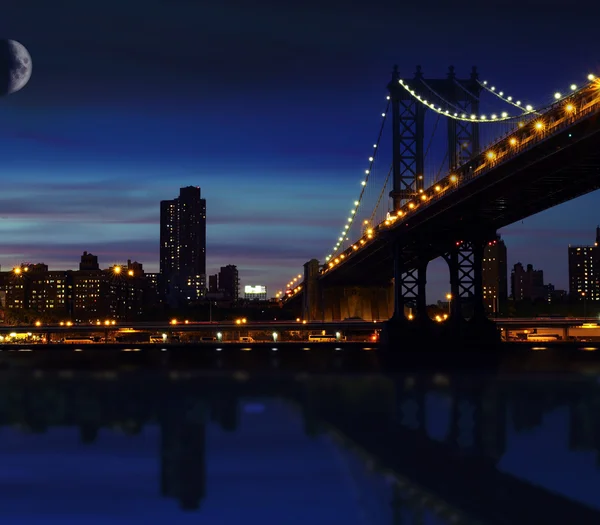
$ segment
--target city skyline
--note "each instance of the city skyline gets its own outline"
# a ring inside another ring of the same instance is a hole
[[[238,265],[242,285],[265,284],[272,296],[312,258],[325,259],[360,188],[359,184],[377,129],[392,65],[397,62],[404,75],[411,75],[420,62],[428,76],[442,77],[451,63],[463,76],[477,63],[481,75],[535,104],[569,83],[582,81],[588,72],[598,72],[599,61],[592,55],[594,28],[592,19],[568,23],[575,10],[565,13],[561,3],[519,6],[520,17],[514,18],[509,3],[501,11],[483,6],[470,19],[436,5],[425,40],[420,38],[419,13],[381,1],[343,9],[311,4],[279,8],[264,2],[249,9],[202,8],[183,1],[167,6],[118,6],[108,1],[101,12],[86,15],[74,4],[51,9],[40,2],[8,7],[0,24],[1,34],[21,41],[31,52],[35,68],[29,85],[21,92],[0,101],[5,126],[1,136],[5,183],[0,205],[3,237],[0,261],[5,268],[27,261],[47,263],[51,269],[75,265],[83,249],[96,254],[108,265],[130,258],[143,263],[148,272],[158,272],[159,200],[171,198],[180,186],[200,186],[207,201],[207,275],[226,264]],[[508,249],[508,268],[518,261],[543,269],[546,281],[568,290],[567,245],[593,243],[597,195],[589,194],[500,231]],[[448,271],[436,260],[429,271],[430,301],[443,298],[448,289]],[[555,21],[559,11],[562,28],[541,46],[537,31],[522,31],[522,19],[533,19],[541,27]],[[469,41],[497,42],[465,49],[464,37],[449,38],[463,23],[471,26]],[[519,40],[504,36],[519,29]],[[131,24],[141,15],[145,24]]]

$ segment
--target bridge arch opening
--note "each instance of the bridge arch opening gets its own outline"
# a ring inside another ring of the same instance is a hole
[[[448,318],[450,313],[450,303],[451,299],[450,292],[450,274],[448,264],[442,256],[430,261],[427,267],[427,277],[426,296],[427,312],[430,318],[434,320],[442,321]]]

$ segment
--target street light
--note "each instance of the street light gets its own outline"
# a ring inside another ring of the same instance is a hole
[[[219,342],[223,341],[222,340],[222,333],[220,332],[219,331],[216,335]]]
[[[450,314],[451,310],[451,305],[452,295],[451,293],[447,293],[446,296],[446,298],[448,302],[448,311]]]
[[[278,334],[277,332],[273,332],[272,335],[274,342],[277,342]]]
[[[583,298],[584,302],[583,314],[584,320],[586,317],[587,311],[586,313],[587,307],[587,296],[585,291],[584,290],[581,294]]]

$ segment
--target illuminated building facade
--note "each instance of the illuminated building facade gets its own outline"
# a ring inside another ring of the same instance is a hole
[[[486,310],[489,314],[497,313],[506,302],[508,293],[507,278],[508,271],[507,262],[507,254],[506,245],[499,235],[494,241],[489,242],[484,251],[482,273],[483,298]]]
[[[181,188],[179,197],[172,200],[160,201],[160,272],[163,278],[165,289],[165,294],[171,302],[185,302],[197,300],[203,296],[206,288],[206,200],[201,198],[201,191],[199,187],[190,187]]]
[[[244,289],[244,298],[251,301],[255,300],[266,301],[267,299],[267,291],[266,286],[263,285],[251,286],[246,285]]]
[[[600,227],[596,227],[596,241],[594,245],[586,246],[573,246],[569,245],[568,250],[569,282],[569,293],[571,300],[584,301],[600,301],[600,248],[598,245],[600,241]]]
[[[43,314],[48,318],[84,323],[93,322],[106,318],[117,320],[135,320],[141,318],[151,309],[156,308],[157,301],[152,297],[150,281],[146,279],[141,264],[130,260],[125,264],[112,266],[108,269],[100,270],[95,257],[85,251],[80,264],[80,270],[49,270],[46,264],[22,264],[7,272],[0,272],[0,290],[5,298],[3,308],[8,311],[18,311]]]

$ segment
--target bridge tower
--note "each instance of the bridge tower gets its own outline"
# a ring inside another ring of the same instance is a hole
[[[392,162],[393,186],[390,196],[393,200],[393,212],[397,211],[403,202],[415,196],[424,186],[424,147],[426,106],[418,101],[399,84],[400,77],[398,66],[394,66],[391,80],[387,87],[390,94],[392,110],[392,142],[393,158]],[[417,66],[415,74],[410,86],[429,100],[445,107],[450,104],[458,111],[468,114],[478,114],[481,88],[478,82],[477,68],[473,67],[469,79],[457,79],[453,66],[449,67],[447,78],[425,80],[421,66]],[[448,166],[451,171],[480,151],[478,123],[459,121],[449,118],[447,122],[448,150]]]
[[[463,305],[468,304],[473,325],[480,325],[483,336],[486,317],[483,303],[482,272],[483,251],[487,242],[495,238],[496,232],[486,228],[484,224],[468,225],[460,232],[434,232],[412,245],[407,246],[392,240],[394,267],[394,313],[392,321],[399,330],[399,334],[406,333],[406,316],[408,312],[413,325],[432,324],[427,314],[426,293],[426,274],[428,263],[439,256],[443,256],[449,267],[451,295],[451,323],[455,331],[463,320]],[[392,111],[392,160],[393,188],[390,193],[394,213],[409,199],[415,198],[424,187],[424,147],[426,106],[410,94],[399,82],[401,78],[395,65],[389,87]],[[453,65],[449,67],[446,78],[426,79],[419,65],[413,79],[409,80],[404,79],[404,83],[435,105],[452,108],[455,112],[463,114],[478,114],[481,88],[478,82],[477,69],[473,67],[469,78],[457,79]],[[478,153],[480,148],[478,123],[447,118],[447,132],[448,170],[452,171]]]

